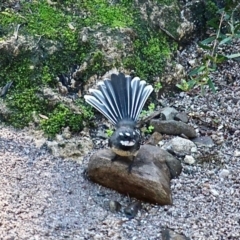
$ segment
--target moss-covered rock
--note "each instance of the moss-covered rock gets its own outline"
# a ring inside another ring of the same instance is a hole
[[[48,116],[40,121],[39,127],[45,130],[47,134],[53,135],[68,125],[73,132],[80,131],[92,115],[91,109],[85,107],[83,101],[77,104],[71,100],[71,104],[63,98],[74,99],[81,95],[81,89],[88,79],[95,74],[101,76],[107,71],[115,67],[121,67],[128,71],[134,70],[137,75],[150,81],[162,75],[166,62],[171,56],[177,45],[173,38],[180,39],[179,28],[181,28],[181,15],[177,0],[169,0],[133,1],[129,0],[117,1],[98,0],[86,1],[67,0],[49,1],[42,0],[38,1],[20,1],[19,5],[15,4],[19,1],[3,1],[0,6],[0,87],[10,81],[14,82],[5,100],[11,114],[4,120],[17,127],[26,126],[33,118],[33,113]],[[46,87],[52,88],[57,94],[53,100],[43,92]],[[59,79],[63,87],[67,88],[66,96],[62,97],[57,88]],[[77,114],[70,105],[74,105],[80,109]],[[171,33],[175,37],[171,38],[167,33]],[[77,66],[75,70],[71,70],[73,66]]]

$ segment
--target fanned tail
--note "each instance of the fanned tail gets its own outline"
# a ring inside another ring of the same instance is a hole
[[[142,81],[137,77],[131,80],[131,76],[126,76],[122,73],[117,74],[119,75],[113,74],[111,76],[111,80],[107,79],[103,81],[99,82],[98,86],[99,90],[95,89],[90,89],[89,91],[92,95],[85,95],[84,97],[86,101],[100,112],[114,124],[116,124],[122,120],[126,119],[131,120],[136,122],[143,107],[147,99],[153,90],[153,87],[150,85],[146,85],[146,81]]]

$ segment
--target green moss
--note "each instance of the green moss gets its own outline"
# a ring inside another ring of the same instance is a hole
[[[211,21],[214,17],[215,19],[218,10],[219,10],[217,6],[215,1],[209,0],[207,0],[205,3],[205,17],[209,22],[209,20]]]
[[[7,105],[11,108],[12,112],[12,113],[9,118],[9,122],[14,126],[18,128],[21,127],[19,128],[26,126],[32,119],[32,117],[33,109],[37,111],[38,112],[43,112],[45,111],[45,107],[44,107],[46,104],[44,100],[39,100],[39,99],[36,95],[36,89],[27,89],[19,95],[18,93],[13,94],[9,100]]]
[[[150,33],[145,35],[140,35],[140,38],[134,41],[134,50],[137,54],[135,56],[129,57],[124,60],[124,65],[126,68],[135,70],[136,74],[140,77],[144,79],[153,80],[152,78],[161,75],[165,65],[166,59],[170,57],[171,53],[177,46],[177,44],[172,44],[168,41],[166,37],[159,33],[152,33],[148,32]]]
[[[123,4],[110,4],[109,1],[103,0],[92,0],[91,2],[87,0],[83,0],[83,6],[88,10],[90,14],[89,15],[84,21],[86,25],[90,26],[94,25],[99,22],[100,23],[106,26],[115,27],[123,27],[130,26],[133,24],[133,20],[131,16],[131,12],[124,4],[127,5],[133,1],[127,1]]]
[[[29,3],[24,3],[19,13],[14,12],[9,9],[5,9],[5,11],[0,13],[0,19],[2,31],[5,32],[13,33],[17,24],[21,24],[18,35],[33,36],[38,44],[33,50],[35,54],[29,51],[22,51],[19,48],[20,54],[15,57],[7,52],[0,55],[0,75],[1,85],[13,80],[13,85],[6,99],[8,106],[12,111],[12,114],[8,120],[8,122],[16,127],[25,127],[32,119],[33,112],[48,115],[49,109],[47,101],[41,98],[39,92],[43,86],[55,86],[56,82],[56,76],[60,74],[68,71],[69,66],[81,62],[91,49],[91,43],[84,46],[79,45],[78,34],[83,22],[80,18],[49,5],[46,1],[37,1]],[[45,127],[46,132],[50,134],[59,130],[61,125],[65,126],[70,123],[73,132],[75,129],[72,123],[76,124],[76,130],[81,126],[85,115],[80,116],[76,116],[69,110],[63,113],[69,117],[64,124],[58,121],[59,129],[55,126],[51,132]],[[63,111],[58,106],[56,109],[52,109],[56,118],[62,119]],[[57,46],[53,53],[49,53],[47,50],[53,46]],[[75,31],[69,27],[69,23],[76,27]]]
[[[83,123],[84,119],[89,118],[87,119],[92,118],[93,115],[89,107],[84,107],[81,102],[81,114],[73,113],[68,107],[63,104],[59,104],[52,112],[48,114],[48,119],[43,119],[40,124],[42,129],[50,136],[54,136],[62,131],[62,129],[68,126],[72,132],[76,132],[81,131],[83,127]]]
[[[134,42],[134,56],[127,57],[124,61],[125,68],[134,69],[141,78],[149,78],[160,75],[164,65],[165,59],[169,57],[171,49],[175,47],[170,45],[165,36],[155,30],[150,28],[142,19],[138,9],[134,7],[134,0],[123,0],[113,4],[106,0],[83,0],[79,1],[73,0],[58,0],[56,5],[50,5],[44,0],[38,1],[24,1],[21,5],[21,10],[17,12],[7,9],[0,13],[0,38],[8,33],[11,37],[19,23],[20,25],[18,34],[34,38],[36,45],[32,50],[34,54],[29,51],[22,51],[17,55],[7,53],[0,56],[0,78],[1,86],[10,81],[14,82],[6,99],[8,105],[13,112],[9,119],[9,123],[17,127],[22,127],[27,125],[32,119],[33,112],[44,114],[50,118],[47,120],[43,120],[40,126],[48,135],[53,135],[60,131],[64,127],[69,126],[72,131],[78,131],[82,129],[83,125],[83,121],[90,119],[92,115],[89,109],[85,109],[82,114],[76,114],[66,106],[61,104],[49,109],[48,102],[41,97],[41,89],[45,86],[56,87],[56,75],[68,72],[69,67],[75,64],[81,65],[84,61],[88,61],[89,67],[82,79],[84,81],[93,74],[102,74],[113,66],[106,66],[104,59],[104,54],[98,48],[94,39],[89,38],[88,42],[81,44],[79,40],[79,33],[83,27],[92,27],[98,23],[102,24],[104,28],[129,27],[133,28],[137,36]],[[84,109],[83,103],[79,102],[79,108]],[[121,63],[112,63],[114,67]],[[52,47],[56,49],[50,53]],[[119,44],[119,50],[123,45]],[[159,1],[161,3],[165,3],[165,1]]]
[[[103,53],[100,51],[96,51],[93,55],[93,56],[90,68],[92,69],[92,72],[97,73],[100,75],[104,74],[107,70],[105,66],[106,66],[105,61],[105,59]]]

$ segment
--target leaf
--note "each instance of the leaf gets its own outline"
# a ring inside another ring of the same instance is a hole
[[[186,83],[188,83],[188,89],[192,89],[196,83],[196,80],[192,79]]]
[[[204,56],[205,60],[210,60],[214,62],[215,62],[215,58],[212,56],[208,54]]]
[[[192,79],[189,81],[184,80],[186,79],[182,79],[180,84],[176,84],[177,87],[184,91],[188,91],[193,88],[196,83],[196,80]]]
[[[212,91],[212,92],[216,93],[216,90],[214,84],[210,78],[209,78],[207,82],[207,83],[209,87]]]
[[[216,71],[217,67],[216,63],[214,61],[211,65],[211,69],[210,67],[208,68],[209,72],[213,72]]]
[[[210,43],[217,38],[215,37],[217,36],[213,36],[211,37],[210,37],[200,42],[200,43],[206,45],[204,44],[209,44]]]
[[[0,12],[0,13],[4,15],[9,16],[11,17],[13,14],[8,12]]]
[[[217,63],[221,63],[227,60],[228,59],[225,55],[219,54],[217,54],[216,59],[215,63],[216,62]]]
[[[233,35],[234,32],[234,25],[232,23],[228,22],[229,27],[230,25],[230,30]]]
[[[219,24],[218,23],[219,19],[218,18],[214,18],[212,19],[207,22],[207,24],[217,30],[218,30],[219,26],[218,27]]]
[[[229,59],[231,59],[240,57],[240,53],[234,53],[236,54],[227,55],[225,56]]]
[[[188,86],[186,80],[185,79],[181,79],[181,83],[175,85],[178,87],[178,88],[184,91],[187,91],[188,90]]]
[[[203,45],[205,44],[198,43],[199,47],[200,47],[205,50],[211,50],[212,48],[212,46],[208,45]]]
[[[189,76],[192,76],[197,74],[201,72],[206,69],[206,68],[205,64],[204,66],[199,66],[201,67],[196,68],[189,72]]]
[[[228,37],[227,37],[221,41],[220,41],[219,45],[220,45],[230,42],[232,40],[232,36]]]
[[[206,50],[208,50],[212,49],[212,46],[205,45],[200,43],[197,44],[202,48]]]
[[[227,36],[227,34],[225,34],[219,33],[217,40],[220,41],[226,38]]]
[[[235,24],[235,28],[234,31],[237,32],[240,28],[240,22],[239,22]]]

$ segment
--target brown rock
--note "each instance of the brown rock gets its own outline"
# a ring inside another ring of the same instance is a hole
[[[152,203],[157,203],[163,205],[172,204],[172,200],[170,188],[170,172],[166,162],[174,158],[171,154],[157,147],[149,145],[143,145],[140,149],[138,154],[133,164],[131,174],[127,171],[130,161],[128,158],[116,157],[116,161],[113,162],[115,155],[110,149],[102,149],[95,153],[90,159],[88,169],[88,174],[90,179],[95,182],[124,194],[134,197],[138,199]],[[180,161],[175,159],[178,163]]]
[[[147,144],[155,146],[159,143],[159,140],[160,142],[163,138],[162,134],[161,134],[158,132],[154,132],[151,136],[147,142]]]
[[[185,236],[186,235],[179,234],[170,229],[166,228],[163,228],[162,231],[162,240],[189,240],[191,239]]]
[[[150,122],[150,123],[154,128],[154,130],[159,132],[162,133],[172,135],[178,135],[183,134],[188,137],[191,138],[193,138],[197,136],[197,134],[194,128],[183,122],[172,120],[164,121],[156,119],[152,119]]]

